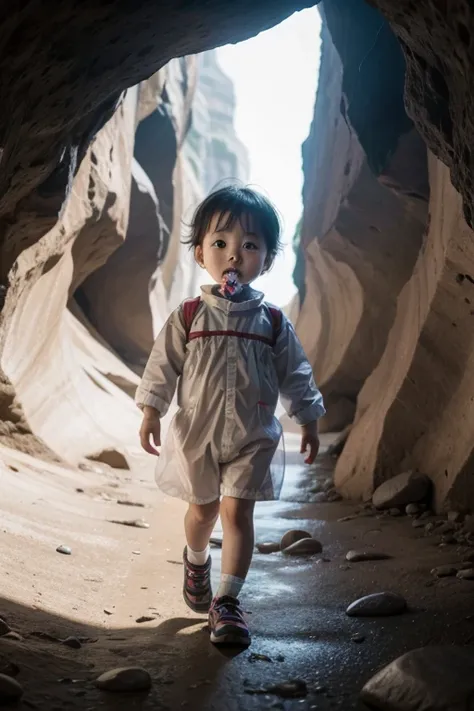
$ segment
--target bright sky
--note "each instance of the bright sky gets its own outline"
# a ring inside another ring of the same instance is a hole
[[[301,193],[303,182],[301,147],[308,134],[313,114],[320,56],[320,15],[316,7],[295,14],[279,25],[251,39],[236,45],[228,45],[218,49],[218,60],[222,68],[233,79],[237,102],[235,124],[237,134],[248,149],[251,163],[249,182],[267,195],[275,203],[283,218],[285,251],[277,260],[271,272],[255,282],[255,286],[264,291],[269,301],[281,306],[287,305],[295,292],[292,276],[294,258],[291,244],[294,232],[302,211]]]

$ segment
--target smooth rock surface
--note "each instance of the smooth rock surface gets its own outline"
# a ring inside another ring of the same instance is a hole
[[[410,471],[408,471],[392,478],[380,485],[374,492],[372,499],[374,506],[379,509],[388,509],[399,506],[405,506],[411,503],[415,503],[423,499],[427,494],[429,490],[431,482],[427,476]]]
[[[474,711],[474,647],[465,647],[447,646],[445,647],[425,647],[411,651],[400,657],[384,668],[368,681],[363,688],[359,698],[371,708],[382,711]]]
[[[350,550],[346,555],[346,560],[350,562],[370,561],[385,560],[391,558],[391,556],[385,553],[378,551],[367,549],[369,550]]]
[[[145,691],[150,688],[152,683],[150,675],[145,669],[138,667],[125,667],[111,670],[104,673],[96,680],[96,685],[99,689],[116,692],[132,692]]]
[[[280,542],[280,546],[281,550],[285,549],[302,539],[312,538],[311,534],[306,531],[298,529],[294,529],[286,532],[282,537]]]
[[[355,601],[347,608],[346,613],[349,616],[366,617],[389,616],[399,614],[403,612],[407,609],[407,604],[405,599],[401,596],[395,593],[389,592],[372,593]]]
[[[442,565],[437,567],[436,567],[431,570],[431,574],[437,577],[450,577],[455,576],[457,572],[457,568],[453,566],[447,565]]]
[[[19,699],[23,694],[23,688],[16,680],[9,676],[3,675],[5,674],[0,674],[0,701],[6,701]]]
[[[322,546],[320,542],[312,538],[305,538],[297,541],[291,545],[281,550],[286,555],[311,555],[316,554],[322,552]]]

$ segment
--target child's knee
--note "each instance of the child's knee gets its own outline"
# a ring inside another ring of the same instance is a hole
[[[219,499],[215,501],[205,505],[190,504],[188,510],[194,520],[200,524],[208,524],[216,521],[219,514],[219,508],[220,504]]]
[[[255,502],[253,501],[228,497],[224,497],[221,506],[221,517],[223,524],[227,523],[232,526],[239,528],[245,528],[253,525],[253,518]]]

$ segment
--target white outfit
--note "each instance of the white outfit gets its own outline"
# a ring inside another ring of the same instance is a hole
[[[280,328],[275,341],[271,313],[262,293],[246,287],[245,301],[230,301],[216,294],[212,286],[203,286],[200,302],[187,335],[182,305],[171,314],[155,342],[135,397],[138,407],[153,406],[164,416],[171,402],[178,382],[178,410],[172,421],[157,464],[155,481],[163,492],[191,503],[205,504],[224,496],[256,500],[278,499],[283,481],[283,467],[270,467],[283,431],[274,414],[280,393],[285,410],[301,425],[317,420],[325,412],[321,395],[314,382],[312,370],[291,324],[283,314]]]

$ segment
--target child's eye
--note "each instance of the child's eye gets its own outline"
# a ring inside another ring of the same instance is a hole
[[[246,242],[243,246],[245,250],[257,250],[260,248],[254,243],[250,242]]]
[[[226,244],[224,240],[220,239],[219,239],[215,241],[212,246],[217,248],[222,249],[226,247]]]

